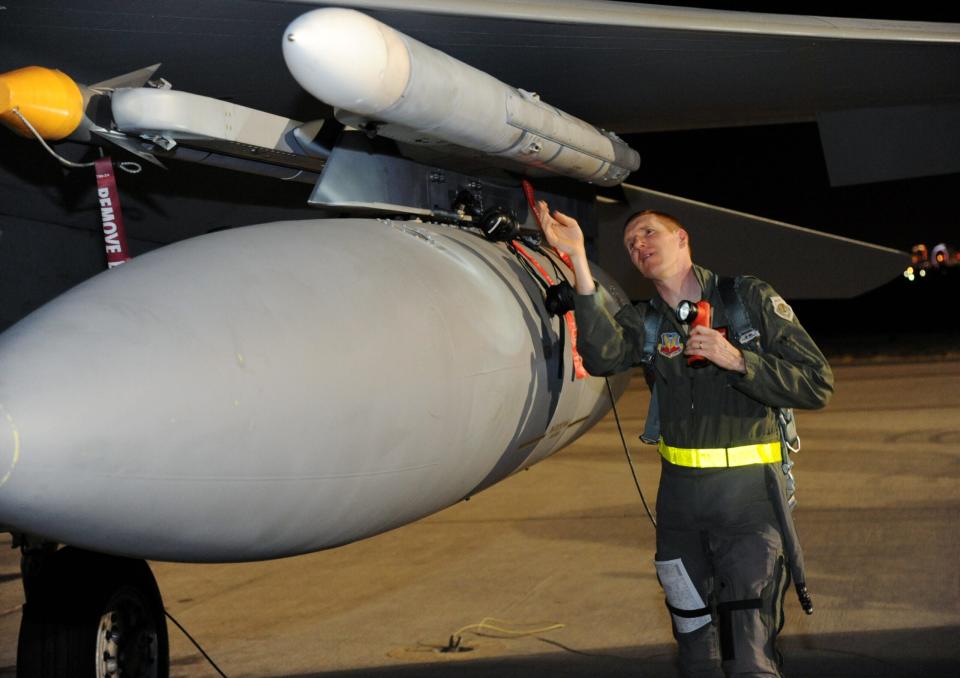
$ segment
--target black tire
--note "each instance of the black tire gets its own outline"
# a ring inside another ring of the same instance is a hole
[[[116,557],[66,547],[44,557],[30,576],[18,640],[17,678],[108,678],[112,676],[127,678],[169,678],[169,648],[163,604],[156,582],[145,561]]]

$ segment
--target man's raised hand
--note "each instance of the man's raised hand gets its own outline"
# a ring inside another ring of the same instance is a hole
[[[551,246],[572,257],[579,256],[585,256],[584,236],[578,222],[574,219],[555,210],[552,216],[546,201],[539,201],[537,206],[541,225],[544,235]]]
[[[551,216],[548,205],[545,201],[539,201],[537,207],[541,227],[548,244],[570,257],[574,270],[574,287],[579,294],[591,294],[596,290],[585,251],[584,235],[577,221],[572,218],[557,211]]]

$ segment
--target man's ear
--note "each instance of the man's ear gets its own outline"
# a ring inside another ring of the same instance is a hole
[[[689,236],[686,230],[682,228],[678,229],[679,239],[679,244],[683,247],[687,247],[688,243]]]

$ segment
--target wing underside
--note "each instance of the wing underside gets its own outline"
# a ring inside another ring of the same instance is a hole
[[[597,125],[620,133],[813,120],[821,112],[890,106],[950,104],[960,101],[960,24],[817,18],[675,8],[613,2],[570,1],[482,2],[311,2],[233,1],[134,3],[110,0],[91,5],[81,0],[55,0],[40,4],[20,0],[4,3],[0,32],[4,48],[0,68],[5,70],[36,61],[66,69],[80,82],[97,82],[106,63],[115,73],[141,68],[148,52],[164,60],[164,75],[182,89],[301,119],[303,107],[317,110],[287,73],[277,47],[288,22],[312,6],[339,5],[365,9],[389,25],[517,87],[536,91],[553,104]]]

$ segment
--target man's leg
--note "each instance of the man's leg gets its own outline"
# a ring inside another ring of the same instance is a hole
[[[702,614],[688,619],[671,613],[673,632],[678,644],[680,673],[685,678],[716,678],[723,675],[721,671],[717,629],[712,620],[703,624]],[[663,563],[679,559],[691,582],[705,605],[710,608],[713,595],[712,573],[705,552],[706,534],[699,531],[667,529],[660,525],[657,530],[657,547],[656,562]],[[661,578],[661,584],[665,590],[668,606],[679,607],[678,596],[682,596],[683,591],[672,593],[668,583]],[[693,626],[699,626],[692,630],[688,630]],[[687,603],[684,608],[691,607]],[[678,573],[675,567],[673,573]]]

